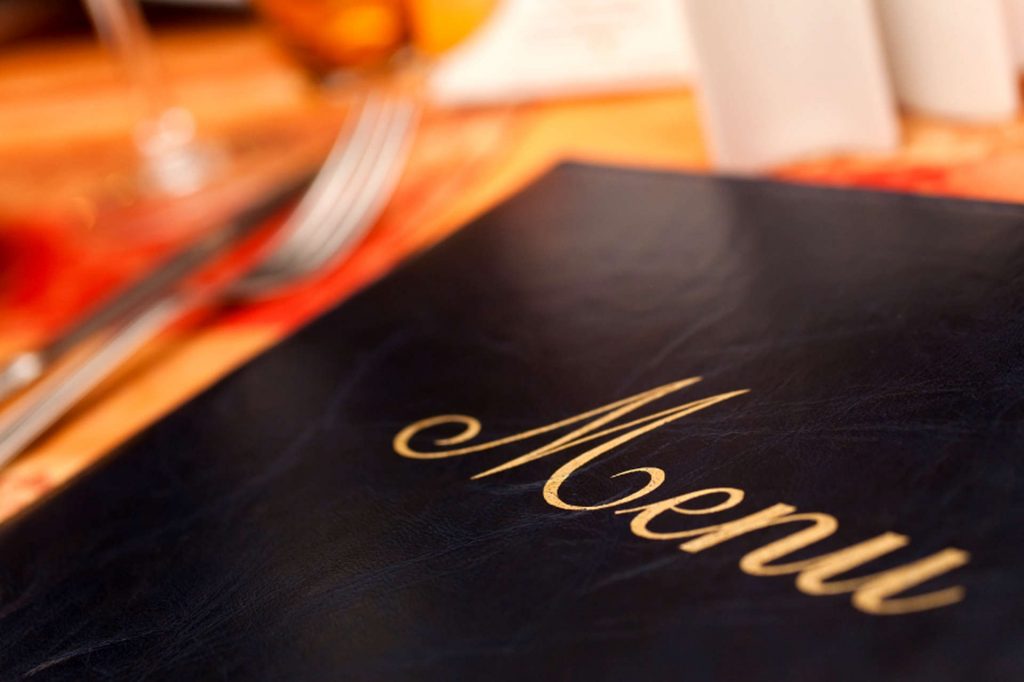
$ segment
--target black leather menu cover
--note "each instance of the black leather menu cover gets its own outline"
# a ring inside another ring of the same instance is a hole
[[[0,532],[0,680],[876,680],[1024,680],[1024,431],[1024,209],[1013,206],[566,165],[208,390]]]

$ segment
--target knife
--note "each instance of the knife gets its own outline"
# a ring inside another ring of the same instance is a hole
[[[80,344],[133,311],[161,299],[191,275],[230,250],[256,231],[269,218],[299,196],[310,184],[317,171],[315,167],[305,170],[276,187],[266,197],[238,212],[224,226],[177,252],[144,277],[109,298],[50,342],[39,348],[19,352],[0,366],[0,402],[39,379],[51,366]]]

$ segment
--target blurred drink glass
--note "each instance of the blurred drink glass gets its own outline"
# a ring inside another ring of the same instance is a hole
[[[280,36],[315,73],[325,75],[348,70],[370,71],[395,65],[415,56],[418,61],[438,55],[460,43],[487,20],[500,0],[254,0],[254,5],[269,21]]]
[[[191,112],[177,104],[170,93],[158,63],[151,37],[137,0],[84,0],[84,4],[99,37],[116,60],[144,107],[143,116],[135,131],[136,150],[141,161],[135,189],[143,193],[155,192],[170,195],[186,195],[201,189],[210,178],[218,152],[212,145],[199,143],[195,135],[195,123]]]

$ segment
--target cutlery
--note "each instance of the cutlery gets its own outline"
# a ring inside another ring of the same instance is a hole
[[[300,174],[272,192],[270,196],[232,218],[228,224],[184,249],[156,267],[153,271],[97,307],[79,322],[42,347],[18,353],[0,366],[0,402],[39,379],[48,369],[88,339],[139,307],[162,296],[187,277],[229,250],[261,227],[268,218],[298,196],[310,183],[315,174],[315,168]]]
[[[291,285],[311,278],[342,260],[378,218],[394,191],[409,152],[419,108],[413,100],[399,95],[370,94],[356,110],[350,136],[339,136],[326,160],[295,209],[255,263],[237,279],[178,288],[123,315],[96,344],[54,371],[0,415],[0,467],[16,456],[145,343],[189,311],[212,302],[240,303],[266,297]]]

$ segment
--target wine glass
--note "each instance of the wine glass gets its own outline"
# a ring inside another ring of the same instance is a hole
[[[150,34],[136,0],[83,0],[99,37],[115,58],[143,106],[143,115],[135,130],[134,140],[140,163],[138,183],[140,191],[179,196],[193,193],[205,185],[217,167],[220,155],[213,145],[197,140],[194,119],[191,112],[176,103],[168,89],[157,59]]]

